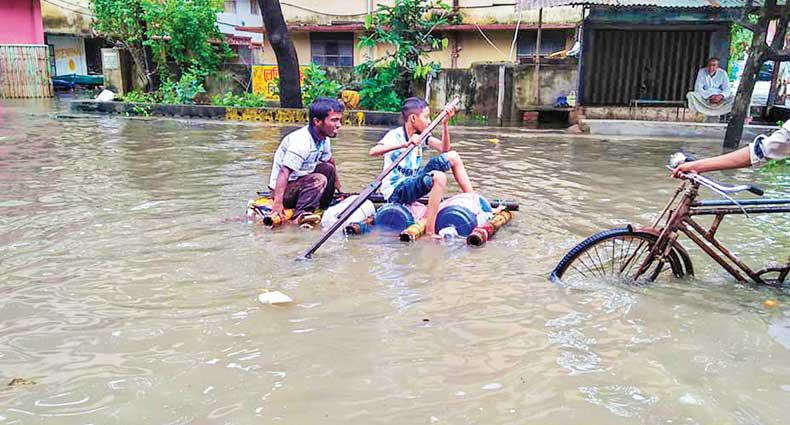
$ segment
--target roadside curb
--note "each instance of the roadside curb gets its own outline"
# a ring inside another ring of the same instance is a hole
[[[301,124],[308,122],[308,109],[275,108],[271,107],[253,108],[242,108],[201,105],[178,105],[114,102],[101,102],[93,100],[76,100],[71,102],[70,107],[71,112],[106,114],[121,114],[125,115],[207,119],[237,121],[243,121],[292,124]],[[392,112],[368,111],[360,111],[355,110],[343,112],[343,124],[349,126],[363,127],[368,126],[375,126],[396,127],[400,125],[400,114]]]
[[[608,120],[586,119],[581,122],[589,127],[589,134],[596,136],[624,136],[638,138],[654,138],[723,140],[728,124],[708,123],[699,123],[656,121]],[[750,142],[759,134],[769,134],[778,129],[776,126],[749,125],[745,126],[741,141]]]

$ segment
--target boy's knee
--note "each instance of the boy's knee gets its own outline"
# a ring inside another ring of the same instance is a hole
[[[448,160],[453,164],[461,162],[461,160],[460,156],[456,151],[452,150],[445,153],[445,154]]]
[[[444,188],[447,184],[447,177],[445,173],[443,172],[433,172],[432,175],[433,183],[434,187],[438,186]]]

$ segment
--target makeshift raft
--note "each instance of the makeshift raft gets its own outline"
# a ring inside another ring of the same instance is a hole
[[[519,206],[517,202],[494,200],[490,202],[480,194],[464,193],[443,200],[436,218],[436,232],[445,237],[461,237],[466,239],[467,244],[474,246],[482,246],[513,218],[513,212],[518,210]],[[381,194],[374,194],[348,219],[343,227],[346,235],[361,235],[379,229],[397,233],[400,240],[406,242],[415,241],[425,234],[425,218],[427,198],[423,198],[410,205],[388,204]],[[327,227],[337,222],[337,218],[354,199],[357,194],[339,194],[331,208],[302,217],[298,223],[302,228]],[[248,217],[258,219],[265,225],[272,228],[282,225],[280,217],[271,212],[272,201],[268,192],[258,192],[259,198],[249,201],[247,213]],[[285,210],[286,219],[293,218],[293,210]]]

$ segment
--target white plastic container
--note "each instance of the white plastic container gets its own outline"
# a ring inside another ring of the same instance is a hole
[[[326,228],[332,226],[338,221],[339,217],[345,210],[357,198],[356,194],[345,199],[341,202],[327,209],[323,214],[321,222],[322,227]],[[375,206],[371,201],[367,200],[351,215],[341,227],[344,227],[351,223],[359,222],[375,214]]]

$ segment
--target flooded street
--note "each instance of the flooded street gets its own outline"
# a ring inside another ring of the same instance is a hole
[[[650,224],[678,186],[663,166],[678,147],[705,156],[721,153],[717,142],[616,139],[528,133],[515,129],[454,129],[453,145],[465,161],[475,188],[488,197],[519,201],[514,220],[482,248],[422,240],[410,245],[379,235],[329,242],[308,263],[293,260],[320,237],[319,231],[271,230],[238,220],[255,191],[265,189],[274,152],[282,136],[296,127],[70,115],[64,105],[1,101],[0,106],[0,402],[0,424],[319,424],[785,424],[790,396],[790,295],[778,290],[739,285],[683,238],[695,265],[696,279],[666,281],[641,289],[593,283],[575,288],[550,283],[548,275],[567,250],[592,233],[630,223]],[[719,231],[725,244],[755,267],[790,256],[790,215],[757,218],[727,217]],[[369,158],[366,151],[387,129],[345,127],[332,145],[345,191],[359,191],[381,171],[381,158]],[[783,171],[761,169],[711,174],[725,182],[750,182],[765,188],[767,197],[790,197],[790,176]],[[282,290],[296,301],[288,307],[264,306],[255,299],[260,289]],[[4,387],[13,377],[33,380],[36,384]],[[765,307],[766,299],[777,299],[778,307]]]

